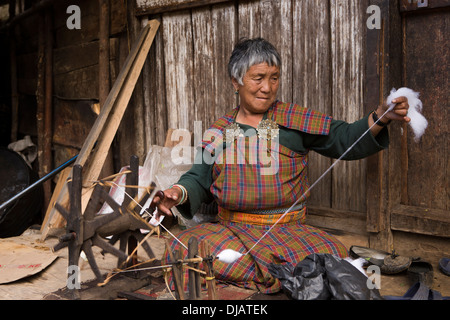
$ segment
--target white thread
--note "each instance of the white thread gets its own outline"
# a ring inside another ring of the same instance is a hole
[[[233,250],[231,250],[235,252],[234,256],[236,260],[230,260],[229,264],[232,263],[239,259],[239,258],[248,254],[262,241],[265,236],[271,232],[276,225],[298,204],[315,185],[329,173],[348,153],[353,149],[355,145],[359,143],[367,133],[369,133],[374,126],[377,125],[380,120],[389,112],[396,106],[394,105],[389,107],[387,111],[365,132],[342,154],[340,158],[335,161],[320,177],[313,183],[301,197],[297,199],[295,203],[283,213],[280,217],[261,237],[244,255]],[[219,255],[224,252],[231,249],[223,250]],[[228,253],[227,256],[232,254]]]
[[[163,226],[165,225],[160,224],[161,227],[180,244],[186,249],[188,250],[188,247],[181,242],[178,238],[165,227]],[[132,197],[124,190],[124,194],[126,195],[142,209],[146,213],[152,218],[154,217],[154,215],[150,213],[144,208]],[[114,181],[110,182],[120,188],[120,186],[115,183]]]

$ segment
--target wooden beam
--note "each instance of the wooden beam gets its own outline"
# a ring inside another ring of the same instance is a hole
[[[159,27],[159,22],[153,19],[141,32],[140,36],[134,45],[104,105],[82,148],[75,164],[83,166],[83,184],[82,211],[83,213],[93,189],[92,186],[98,178],[115,135],[128,104],[154,38]],[[68,206],[68,191],[66,185],[62,190],[58,198],[58,203],[64,207]],[[56,209],[52,208],[50,215],[48,224],[41,227],[42,233],[41,239],[45,239],[51,226],[53,216]]]
[[[182,10],[186,9],[190,9],[199,7],[209,5],[226,2],[228,2],[231,0],[156,0],[152,1],[144,0],[136,0],[137,7],[136,10],[136,15],[139,16],[153,14]]]
[[[408,12],[413,11],[430,9],[439,8],[449,7],[450,5],[450,1],[448,0],[435,0],[421,1],[417,1],[405,0],[401,0],[400,3],[400,12]]]
[[[391,228],[395,230],[428,235],[450,238],[450,218],[448,215],[448,211],[435,209],[423,208],[415,206],[398,205],[398,206],[394,208],[391,214]]]
[[[354,212],[346,210],[339,210],[331,208],[322,208],[314,206],[308,206],[308,214],[306,218],[306,224],[321,228],[366,236],[368,236],[365,226],[366,224],[366,216],[364,212]]]

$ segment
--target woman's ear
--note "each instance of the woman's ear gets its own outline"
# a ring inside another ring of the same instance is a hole
[[[235,88],[236,91],[239,91],[239,85],[238,81],[234,78],[231,79],[234,89]]]

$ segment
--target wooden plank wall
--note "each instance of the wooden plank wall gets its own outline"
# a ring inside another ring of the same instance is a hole
[[[138,154],[142,163],[151,145],[164,145],[168,129],[186,129],[193,132],[195,122],[201,123],[202,133],[217,119],[238,103],[227,72],[228,59],[236,42],[243,37],[265,37],[277,47],[283,59],[282,76],[279,99],[295,103],[324,112],[342,120],[353,121],[363,116],[364,51],[368,0],[212,0],[208,1],[164,0],[164,6],[150,8],[134,7],[134,1],[111,0],[110,27],[110,48],[111,82],[115,79],[128,54],[131,45],[141,26],[151,19],[158,19],[161,23],[140,79],[117,134],[114,144],[115,170],[128,164],[131,155]],[[68,0],[55,2],[53,7],[54,27],[54,163],[58,164],[77,153],[81,147],[82,135],[87,134],[95,116],[89,111],[98,100],[98,16],[99,12],[98,1],[77,0],[82,12],[82,30],[68,30],[66,26]],[[319,217],[315,223],[364,233],[366,214],[366,160],[349,163],[342,163],[317,186],[311,197],[310,205]],[[31,24],[24,24],[18,40],[19,90],[23,97],[31,97],[35,92],[37,35],[33,35]],[[313,183],[331,164],[330,160],[311,153],[310,179]],[[138,0],[148,6],[155,5],[159,1]],[[20,109],[26,110],[23,101]],[[38,17],[30,17],[32,23]],[[79,129],[85,119],[85,127]],[[349,216],[353,223],[347,223]]]
[[[181,128],[194,131],[194,121],[202,121],[203,131],[215,120],[237,104],[233,89],[226,70],[229,57],[235,43],[242,37],[264,37],[277,47],[283,59],[282,82],[279,93],[279,99],[292,102],[324,112],[342,120],[355,121],[363,116],[364,108],[363,104],[364,80],[366,11],[368,2],[356,0],[343,1],[305,0],[296,1],[286,0],[254,1],[230,1],[182,10],[157,9],[158,13],[148,15],[161,21],[161,27],[149,59],[148,94],[150,103],[146,123],[150,124],[149,133],[149,144],[163,144],[167,130]],[[366,206],[365,182],[366,161],[339,164],[334,171],[319,184],[313,193],[310,203],[313,207],[332,208],[340,212],[354,212],[360,220],[360,227],[364,230]],[[310,177],[312,183],[332,164],[330,160],[311,153]]]

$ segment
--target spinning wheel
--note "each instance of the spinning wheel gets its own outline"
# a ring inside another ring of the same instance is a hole
[[[131,252],[136,246],[136,240],[142,243],[142,247],[151,259],[155,256],[147,241],[142,242],[144,238],[140,230],[149,230],[154,229],[137,213],[137,204],[126,196],[121,206],[117,204],[100,183],[96,185],[85,211],[83,215],[81,211],[82,169],[81,165],[74,165],[73,170],[73,178],[68,184],[70,199],[70,207],[69,212],[56,202],[55,207],[67,221],[67,233],[60,237],[58,244],[54,248],[55,252],[67,246],[69,251],[68,260],[69,267],[78,265],[79,258],[82,250],[84,252],[91,268],[99,282],[103,282],[104,278],[100,271],[96,262],[92,248],[94,246],[101,248],[104,252],[112,254],[118,258],[118,267],[122,269],[124,263],[129,257],[125,251]],[[130,165],[131,173],[127,173],[127,185],[138,185],[138,157],[132,157]],[[97,208],[103,200],[114,210],[111,214],[97,214]],[[156,185],[152,183],[144,197],[139,202],[139,209],[145,204]],[[126,194],[134,198],[137,193],[136,189],[127,187]],[[119,250],[113,245],[120,240]],[[112,236],[109,242],[104,238]],[[130,239],[135,238],[134,244]]]

